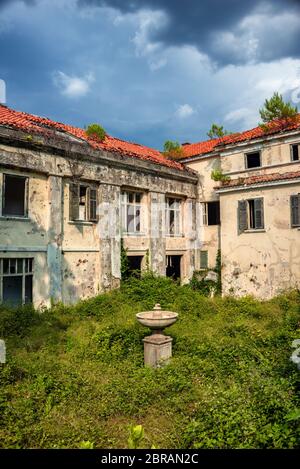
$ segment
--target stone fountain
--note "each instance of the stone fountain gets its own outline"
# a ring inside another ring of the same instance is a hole
[[[135,315],[139,323],[146,327],[150,328],[152,330],[152,334],[143,339],[144,345],[144,364],[156,368],[168,362],[172,355],[172,338],[164,334],[163,330],[175,323],[178,317],[178,314],[174,312],[162,310],[160,304],[156,304],[152,311],[141,312]]]

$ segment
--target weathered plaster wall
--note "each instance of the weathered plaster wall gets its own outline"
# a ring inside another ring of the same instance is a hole
[[[300,137],[296,135],[292,137],[284,137],[257,143],[245,143],[236,147],[225,151],[221,151],[221,155],[220,160],[223,173],[242,172],[241,176],[244,177],[250,176],[256,174],[268,174],[276,172],[282,173],[295,170],[294,166],[298,164],[297,162],[291,162],[291,149],[290,145],[296,143],[300,143]],[[261,151],[261,168],[253,169],[247,171],[245,164],[245,154],[256,151]]]
[[[198,160],[187,163],[188,166],[199,173],[198,200],[200,202],[207,202],[219,200],[219,196],[215,193],[215,188],[220,186],[220,183],[215,181],[210,177],[213,170],[220,169],[220,156],[211,156],[198,159]],[[219,237],[220,227],[216,225],[203,225],[203,219],[202,208],[200,205],[197,227],[199,233],[199,237],[202,241],[199,251],[204,250],[208,251],[208,268],[214,268],[217,254],[220,245],[220,241]],[[195,263],[196,270],[200,270],[200,255],[198,251],[196,254]]]
[[[35,305],[50,304],[50,300],[61,301],[68,303],[92,296],[102,291],[119,286],[120,278],[120,190],[130,188],[143,192],[144,219],[143,223],[145,230],[142,236],[126,237],[124,242],[130,253],[145,255],[149,249],[150,268],[161,274],[165,275],[166,248],[179,250],[183,257],[183,278],[184,282],[191,275],[194,268],[194,247],[190,243],[191,235],[167,240],[163,235],[164,219],[165,215],[163,205],[166,194],[180,196],[195,201],[197,194],[197,176],[130,158],[126,158],[104,152],[100,155],[88,151],[79,157],[71,153],[66,157],[45,152],[42,145],[37,149],[22,148],[0,143],[0,171],[29,176],[29,211],[28,220],[12,220],[0,219],[0,256],[15,257],[34,257],[34,284],[33,293]],[[99,223],[73,222],[69,220],[69,184],[75,178],[85,182],[92,182],[98,187],[99,205],[98,209]],[[158,224],[158,233],[152,238],[152,228],[155,223],[151,206],[159,202],[159,207],[155,214]],[[0,178],[0,196],[2,186]]]
[[[300,231],[296,228],[291,228],[290,221],[290,195],[300,193],[300,184],[291,184],[286,186],[264,187],[259,190],[251,190],[220,194],[222,221],[221,228],[222,268],[223,294],[232,294],[239,296],[250,294],[263,298],[270,298],[285,289],[300,287]],[[238,200],[248,199],[262,196],[264,200],[264,219],[265,229],[261,232],[252,231],[238,234],[237,216]]]

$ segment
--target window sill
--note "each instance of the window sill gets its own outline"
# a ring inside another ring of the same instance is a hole
[[[246,230],[242,233],[262,233],[267,231],[264,229],[249,229],[247,230]]]
[[[32,220],[28,217],[23,217],[2,215],[1,217],[0,215],[0,220],[5,220],[22,221],[28,222]]]
[[[81,225],[92,226],[96,224],[98,222],[93,222],[81,220],[69,220],[68,223],[72,225]]]
[[[123,232],[121,237],[145,237],[147,236],[146,233],[136,232],[138,233],[131,233],[125,232],[124,234]]]

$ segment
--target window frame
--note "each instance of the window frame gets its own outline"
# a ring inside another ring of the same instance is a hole
[[[2,173],[2,183],[1,200],[1,216],[2,218],[13,219],[20,219],[20,220],[29,218],[28,217],[28,211],[29,189],[29,178],[30,177],[12,173],[8,173],[4,172],[6,173]],[[9,177],[21,179],[25,180],[24,188],[23,215],[14,214],[10,214],[4,213],[5,208],[6,194],[6,184],[7,186],[6,178]]]
[[[142,202],[144,194],[140,191],[130,190],[121,190],[121,215],[120,219],[121,223],[121,230],[124,235],[133,236],[138,236],[143,233],[142,228],[142,206],[143,206]],[[128,221],[129,215],[128,208],[132,208],[133,215],[133,219],[134,231],[128,231],[130,221]],[[133,197],[133,201],[131,203],[129,200],[130,196]],[[138,215],[136,214],[139,209],[139,220],[137,220]],[[139,201],[136,200],[139,195]],[[139,229],[136,228],[139,226]]]
[[[0,260],[0,304],[4,303],[3,302],[3,279],[13,277],[22,277],[22,300],[21,304],[23,305],[31,303],[31,302],[26,301],[26,278],[31,276],[32,286],[31,297],[32,297],[32,304],[33,302],[33,289],[34,267],[34,258],[30,257],[21,258],[15,258],[1,257]],[[10,272],[11,268],[11,261],[15,261],[15,265],[18,266],[18,261],[22,261],[22,272],[18,272],[18,267],[15,273]],[[8,261],[8,273],[4,273],[4,261]],[[32,268],[29,268],[30,264]],[[28,265],[27,269],[26,265]]]
[[[200,269],[198,270],[204,271],[202,270],[207,270],[208,268],[208,250],[200,250]],[[205,254],[206,259],[205,262],[206,266],[204,267],[202,264],[202,254]]]
[[[238,200],[237,216],[238,234],[241,234],[245,232],[252,232],[265,231],[264,203],[264,197],[251,197],[253,198]],[[255,226],[257,221],[257,217],[256,213],[260,211],[261,221],[260,226]],[[260,209],[255,207],[255,201],[260,201],[261,203]],[[243,211],[245,217],[243,220],[240,216]]]
[[[202,206],[202,220],[203,226],[220,226],[221,224],[220,204],[220,201],[218,200],[212,200],[214,201],[201,202]],[[218,207],[217,212],[218,216],[216,217],[218,221],[218,223],[209,223],[209,204],[218,204]]]
[[[166,237],[183,237],[183,212],[182,207],[183,199],[178,197],[171,196],[167,196],[165,202],[165,207],[166,229]],[[173,224],[174,228],[174,233],[171,232],[171,219],[170,217],[172,211],[174,214],[174,220]],[[176,204],[172,208],[169,203],[171,201]]]
[[[75,183],[70,181],[69,186],[69,222],[74,223],[97,223],[98,221],[97,209],[98,205],[98,187],[95,185],[82,182]],[[85,218],[79,218],[80,212],[80,191],[81,187],[86,189],[85,214]],[[78,198],[77,199],[77,203],[76,210],[78,214],[78,218],[74,218],[74,197]],[[93,210],[91,205],[93,201]],[[92,217],[92,210],[95,211],[94,212]],[[76,187],[76,195],[74,190]],[[91,193],[93,195],[91,198]]]
[[[299,163],[300,159],[300,142],[298,143],[296,143],[290,144],[290,151],[291,161],[294,162],[298,161]],[[294,154],[293,148],[296,147],[298,148],[298,158],[296,159],[293,158]]]
[[[300,228],[300,193],[296,194],[292,194],[290,197],[290,218],[291,228]],[[292,200],[293,198],[297,198],[298,200],[298,222],[297,224],[293,224],[293,205]]]
[[[261,152],[260,150],[257,150],[253,151],[244,153],[244,157],[245,169],[248,170],[252,170],[263,167],[262,166],[262,157]],[[246,158],[252,154],[256,154],[258,153],[259,155],[259,166],[249,167],[248,164],[248,159]]]

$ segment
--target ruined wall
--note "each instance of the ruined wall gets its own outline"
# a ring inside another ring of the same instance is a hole
[[[220,156],[210,156],[208,157],[202,157],[195,161],[188,162],[187,166],[199,173],[198,198],[196,199],[200,202],[207,202],[220,200],[218,194],[216,194],[215,189],[220,186],[220,182],[216,182],[211,177],[212,170],[220,169]],[[199,235],[199,239],[201,239],[201,250],[208,251],[208,268],[214,268],[215,266],[216,258],[220,243],[220,227],[217,225],[203,225],[203,207],[199,205],[198,209],[199,213],[197,219],[197,228]],[[196,270],[200,270],[200,256],[198,251],[195,262],[196,264]]]
[[[220,194],[222,219],[221,224],[222,233],[221,238],[223,294],[233,294],[237,296],[241,296],[250,294],[262,298],[270,298],[285,289],[300,287],[300,230],[296,228],[291,228],[290,215],[290,195],[300,193],[300,184],[292,184],[281,186],[265,186],[259,190],[242,190]],[[251,199],[257,197],[264,197],[264,230],[245,232],[238,235],[237,209],[239,200]]]
[[[165,275],[166,249],[179,251],[183,258],[183,282],[190,278],[194,268],[195,256],[195,246],[190,243],[190,234],[181,238],[166,239],[162,234],[165,214],[161,204],[157,214],[158,220],[154,220],[151,207],[155,202],[164,203],[166,194],[180,196],[186,199],[195,200],[197,193],[197,177],[182,171],[178,171],[130,158],[125,158],[105,152],[79,155],[59,156],[43,151],[43,145],[38,149],[21,148],[6,144],[0,144],[1,172],[29,175],[29,208],[28,219],[0,219],[0,257],[34,257],[34,278],[33,297],[35,306],[49,305],[51,300],[69,303],[95,295],[100,292],[120,286],[120,190],[128,188],[143,192],[144,216],[145,231],[139,237],[126,236],[124,242],[129,254],[144,255],[149,252],[150,268],[159,273]],[[98,212],[99,219],[98,223],[82,221],[70,221],[69,206],[69,184],[75,179],[87,183],[92,182],[97,186],[99,203]],[[158,233],[152,238],[152,227],[158,221]],[[2,184],[0,179],[0,196]]]
[[[300,137],[296,135],[291,137],[278,136],[274,139],[256,143],[247,142],[227,150],[221,151],[221,155],[220,160],[223,173],[229,174],[238,172],[243,178],[257,174],[268,174],[276,172],[281,173],[296,170],[295,165],[297,166],[298,162],[291,161],[291,145],[300,142]],[[245,154],[257,151],[261,152],[261,167],[247,170],[245,166]]]

